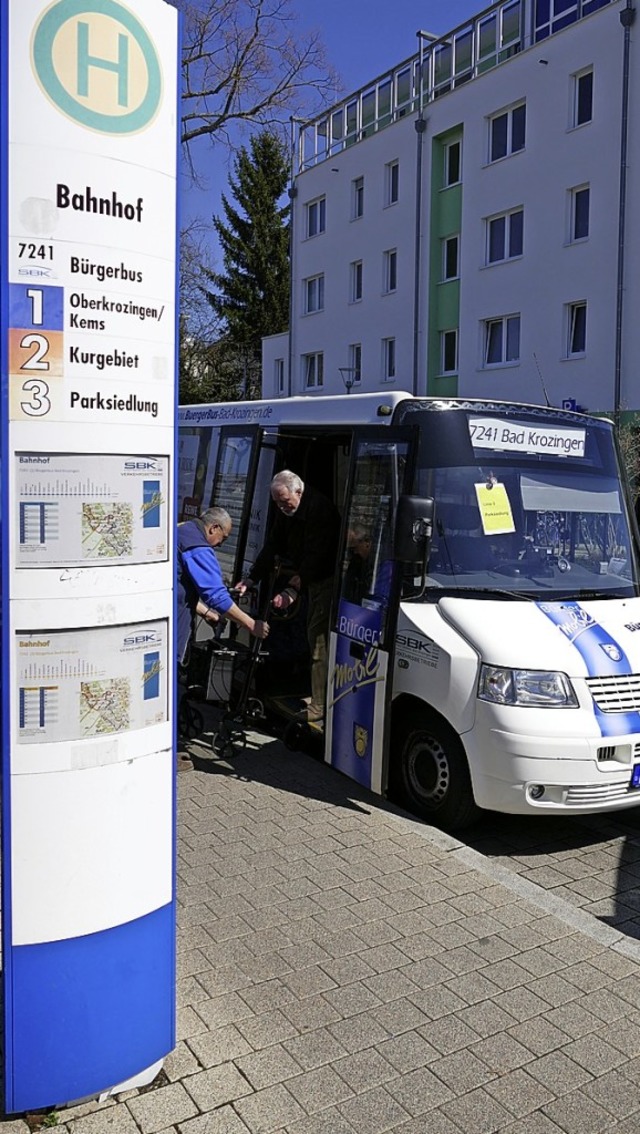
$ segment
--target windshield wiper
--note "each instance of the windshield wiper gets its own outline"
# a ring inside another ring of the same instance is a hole
[[[522,600],[533,602],[538,601],[526,591],[512,591],[500,588],[481,587],[466,585],[456,587],[444,586],[433,590],[432,595],[430,587],[425,593],[437,600],[443,597],[455,597],[461,594],[468,595],[482,595],[488,597],[501,597],[517,601]]]

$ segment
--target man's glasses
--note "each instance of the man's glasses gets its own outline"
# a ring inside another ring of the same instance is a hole
[[[220,523],[215,525],[222,533],[222,537],[220,541],[222,544],[228,539],[231,533],[229,532],[225,532]]]

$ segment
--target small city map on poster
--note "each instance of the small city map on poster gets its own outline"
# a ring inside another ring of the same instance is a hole
[[[163,620],[132,625],[37,633],[16,634],[17,710],[18,741],[25,744],[70,741],[125,733],[166,721],[168,710],[167,670],[168,633],[167,622]]]
[[[139,455],[32,453],[16,453],[16,567],[31,568],[134,564],[164,561],[168,558],[169,461],[167,457]]]

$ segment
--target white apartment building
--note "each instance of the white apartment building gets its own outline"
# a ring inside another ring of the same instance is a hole
[[[414,54],[316,119],[297,127],[292,185],[292,286],[290,334],[269,337],[263,343],[263,397],[396,389],[423,395],[528,400],[623,414],[640,409],[640,29],[631,0],[501,0],[439,40],[420,31]]]

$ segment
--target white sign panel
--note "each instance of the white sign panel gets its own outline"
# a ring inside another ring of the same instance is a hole
[[[17,527],[15,546],[17,567],[87,566],[157,562],[168,558],[168,529],[169,463],[167,458],[141,455],[44,454],[18,453],[16,457]]]
[[[26,744],[79,740],[125,733],[165,721],[168,708],[167,673],[168,633],[166,620],[129,626],[44,633],[16,634],[17,672],[17,730],[19,743]]]
[[[553,456],[580,458],[584,457],[586,433],[584,429],[565,426],[541,424],[475,416],[469,416],[470,439],[474,449],[486,449],[495,452],[515,452]]]

